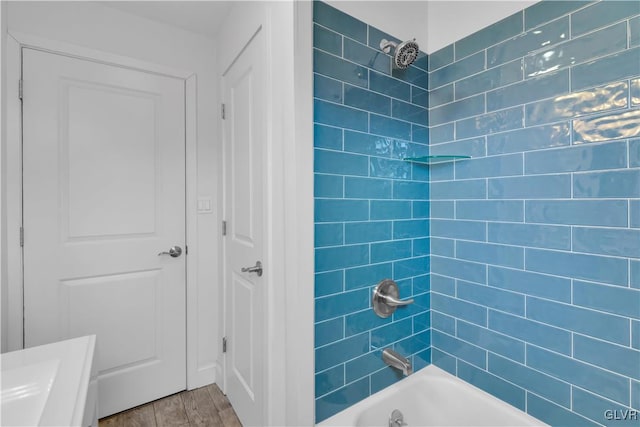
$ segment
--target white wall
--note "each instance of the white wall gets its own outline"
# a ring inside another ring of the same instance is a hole
[[[431,0],[412,1],[374,0],[326,0],[332,6],[404,41],[415,37],[423,52],[431,53],[506,17],[537,2],[536,0],[477,1],[465,0],[449,0],[445,1]]]
[[[6,10],[7,6],[7,2],[0,2],[0,108],[0,194],[5,195],[5,169],[4,164],[5,160],[6,134],[6,47],[7,15]],[[6,319],[8,294],[6,271],[6,258],[0,255],[0,352],[7,352],[8,344],[8,332]],[[3,197],[0,197],[0,254],[6,253],[5,222],[6,215]]]
[[[96,2],[10,2],[8,9],[8,27],[10,35],[17,32],[106,52],[180,70],[195,72],[197,78],[197,194],[218,200],[217,170],[218,146],[217,129],[218,103],[216,70],[216,41],[180,29],[125,13]],[[219,340],[216,315],[218,307],[218,267],[219,214],[216,207],[213,213],[198,215],[197,226],[198,242],[189,242],[189,263],[197,263],[197,313],[189,313],[188,317],[197,316],[197,368],[201,374],[198,383],[202,385],[212,382],[219,353]]]
[[[517,12],[537,2],[537,0],[477,1],[428,1],[428,17],[426,21],[428,29],[428,41],[426,47],[427,53],[432,53],[446,46]]]
[[[426,48],[428,44],[427,1],[404,1],[384,0],[380,1],[364,0],[325,0],[328,4],[376,28],[402,40],[409,40],[415,38],[423,51],[427,52]]]

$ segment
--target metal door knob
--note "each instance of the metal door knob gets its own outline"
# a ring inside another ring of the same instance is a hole
[[[241,272],[255,273],[260,277],[262,276],[263,272],[262,263],[258,260],[255,265],[256,266],[248,267],[243,267],[241,268]]]
[[[166,251],[165,251],[158,253],[158,256],[163,255],[170,255],[170,256],[175,258],[180,256],[182,254],[182,250],[181,247],[177,246],[172,246],[167,253]]]

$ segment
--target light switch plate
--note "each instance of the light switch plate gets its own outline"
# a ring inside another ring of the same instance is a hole
[[[212,213],[213,211],[213,202],[211,197],[198,197],[197,204],[197,212],[200,213]]]

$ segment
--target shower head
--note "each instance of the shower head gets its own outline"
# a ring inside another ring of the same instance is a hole
[[[393,59],[395,68],[402,69],[408,68],[416,59],[419,52],[419,47],[415,40],[415,39],[403,42],[398,44],[398,43],[384,39],[382,39],[380,43],[380,49],[385,53],[389,54],[392,47],[395,48],[395,53]]]

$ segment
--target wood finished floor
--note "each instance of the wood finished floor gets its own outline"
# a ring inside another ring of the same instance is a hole
[[[215,384],[188,391],[184,391],[99,420],[99,427],[188,427],[202,426],[221,427],[243,427],[238,418],[228,399]]]

